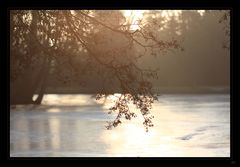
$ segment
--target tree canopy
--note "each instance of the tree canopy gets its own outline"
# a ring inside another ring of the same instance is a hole
[[[26,104],[29,103],[40,104],[48,84],[48,77],[53,73],[58,82],[75,82],[82,86],[87,83],[86,76],[97,74],[100,76],[98,84],[101,84],[101,88],[97,91],[96,99],[100,99],[106,96],[117,92],[121,94],[110,109],[109,113],[114,112],[118,113],[117,118],[108,124],[107,128],[110,129],[121,123],[121,118],[123,117],[129,120],[137,115],[134,112],[129,110],[129,103],[133,103],[140,111],[144,119],[143,125],[147,128],[153,126],[151,119],[150,110],[154,101],[157,100],[157,96],[152,92],[152,85],[149,78],[157,78],[157,69],[144,69],[138,66],[138,60],[147,55],[159,55],[164,51],[175,49],[183,50],[177,37],[178,27],[170,32],[176,32],[173,34],[167,34],[170,38],[165,38],[158,35],[159,31],[165,28],[167,24],[175,24],[174,21],[166,23],[162,14],[158,11],[145,11],[144,18],[140,17],[134,20],[133,18],[124,16],[123,12],[119,10],[12,10],[10,13],[10,75],[11,83],[18,83],[19,90],[12,90],[11,97],[11,103],[16,104],[22,103]],[[39,96],[34,102],[32,99],[37,90],[39,90]],[[170,25],[168,27],[175,27]],[[108,85],[115,85],[111,87]]]

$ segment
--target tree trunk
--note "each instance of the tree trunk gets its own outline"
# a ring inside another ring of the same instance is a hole
[[[50,69],[51,60],[50,59],[46,60],[48,61],[46,64],[46,66],[44,70],[44,72],[42,76],[43,76],[42,83],[41,82],[39,93],[37,98],[34,102],[34,104],[41,104],[41,103],[43,99],[44,94],[47,87],[47,83]]]
[[[11,85],[11,91],[10,95],[11,99],[11,104],[41,104],[45,91],[47,87],[47,82],[50,69],[50,66],[51,60],[47,59],[47,57],[45,57],[43,62],[41,66],[42,66],[40,70],[36,72],[37,71],[29,71],[29,70],[25,73],[24,77],[21,77],[19,81],[14,84]],[[35,101],[32,99],[38,88],[40,88],[37,99]]]
[[[50,60],[47,60],[48,56],[49,55],[42,55],[36,47],[35,42],[34,44],[35,40],[34,36],[37,36],[37,26],[38,20],[39,20],[37,11],[32,11],[32,22],[30,26],[30,40],[31,44],[29,44],[30,54],[33,56],[38,56],[39,58],[38,63],[33,70],[29,68],[25,70],[23,76],[20,76],[17,80],[10,84],[10,103],[13,104],[40,104],[42,100],[44,92],[46,88],[46,80],[48,73]],[[33,101],[33,97],[39,87],[40,87],[39,97],[38,97],[36,101]]]

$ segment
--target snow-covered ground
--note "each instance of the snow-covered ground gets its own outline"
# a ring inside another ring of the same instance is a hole
[[[15,157],[60,157],[90,157],[121,156],[126,157],[130,156],[137,157],[145,157],[149,156],[154,157],[230,157],[230,97],[228,94],[208,95],[165,95],[159,96],[159,101],[154,104],[152,113],[155,117],[153,120],[155,126],[146,133],[142,123],[142,119],[141,115],[131,121],[126,121],[118,127],[112,130],[105,130],[106,121],[114,120],[114,115],[107,114],[107,109],[111,104],[111,98],[104,103],[98,103],[89,95],[46,95],[42,105],[38,106],[31,105],[17,106],[11,109],[10,116],[10,156]]]

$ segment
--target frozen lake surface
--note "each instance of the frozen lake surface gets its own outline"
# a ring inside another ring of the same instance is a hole
[[[142,124],[142,119],[141,115],[131,121],[126,121],[118,127],[112,130],[105,130],[106,121],[114,120],[114,115],[106,114],[111,104],[111,98],[104,103],[97,102],[89,95],[57,95],[51,94],[44,96],[43,104],[39,106],[29,105],[18,105],[10,111],[10,156],[13,157],[109,157],[117,156],[126,157],[194,157],[230,157],[230,96],[227,94],[221,94],[214,95],[210,94],[204,95],[165,95],[159,96],[159,101],[154,104],[152,110],[154,126],[147,133]]]

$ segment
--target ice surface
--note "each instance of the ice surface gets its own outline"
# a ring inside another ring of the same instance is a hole
[[[114,120],[114,115],[107,114],[107,109],[111,104],[109,100],[104,103],[98,103],[89,95],[46,95],[42,105],[38,106],[30,105],[19,105],[11,109],[10,116],[10,156],[15,157],[96,157],[122,156],[125,157],[131,156],[138,157],[144,157],[148,156],[155,157],[230,157],[230,96],[226,94],[224,95],[210,95],[165,95],[159,96],[159,101],[153,105],[152,113],[155,117],[153,120],[155,126],[146,133],[142,123],[142,119],[141,115],[131,121],[126,121],[118,127],[112,130],[105,130],[106,121]],[[136,110],[133,106],[131,109]]]

